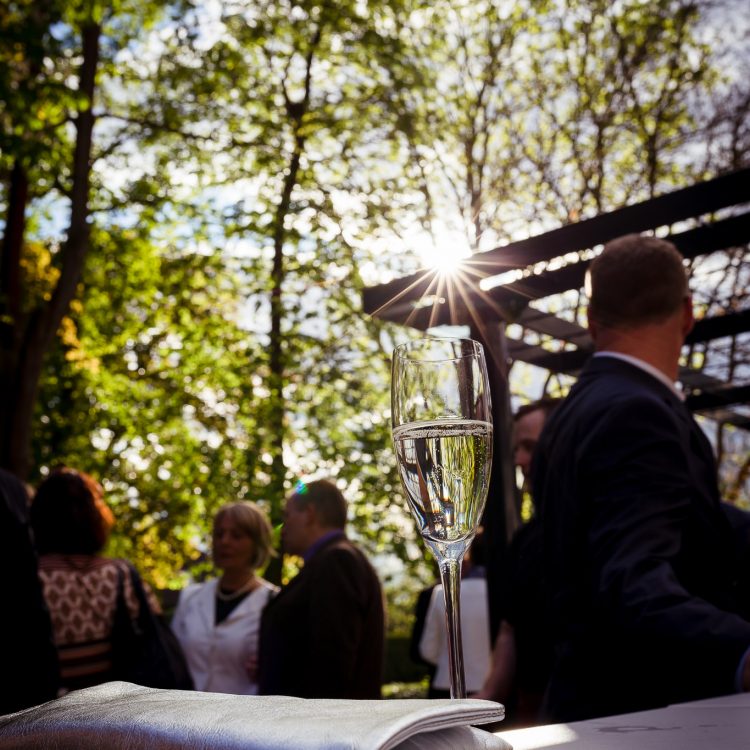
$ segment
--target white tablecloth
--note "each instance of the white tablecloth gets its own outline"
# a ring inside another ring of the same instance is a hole
[[[62,698],[13,714],[0,717],[0,750],[454,750],[459,747],[474,750],[508,750],[503,740],[471,725],[493,723],[502,719],[505,709],[499,704],[482,700],[309,700],[280,696],[242,696],[200,692],[150,689],[119,681],[69,693]]]
[[[494,734],[510,743],[515,750],[750,750],[750,692],[689,703],[672,705],[666,708],[566,724],[561,724],[507,731],[499,731]]]

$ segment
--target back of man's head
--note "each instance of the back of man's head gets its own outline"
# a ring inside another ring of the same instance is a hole
[[[687,277],[682,256],[673,244],[665,240],[630,233],[606,244],[601,254],[591,262],[587,275],[586,286],[590,301],[588,311],[589,320],[602,327],[613,329],[629,329],[664,321],[678,311],[689,294]]]
[[[342,493],[332,481],[322,479],[314,481],[307,484],[301,482],[294,494],[294,498],[300,508],[311,506],[315,509],[316,517],[320,526],[333,529],[345,529],[347,517],[347,503]]]

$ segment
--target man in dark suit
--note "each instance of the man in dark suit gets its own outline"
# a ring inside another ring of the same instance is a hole
[[[555,640],[555,665],[545,700],[547,720],[568,721],[631,711],[750,689],[750,623],[738,615],[737,562],[730,527],[720,507],[716,467],[710,444],[686,408],[675,384],[682,345],[694,319],[682,257],[670,242],[630,234],[608,244],[589,269],[589,326],[597,351],[564,402],[546,424],[532,466],[532,483],[536,504],[543,514],[547,594]]]
[[[56,698],[59,682],[59,672],[57,652],[53,639],[52,625],[38,574],[38,563],[29,520],[29,496],[23,483],[9,472],[0,468],[0,581],[5,598],[4,612],[0,620],[0,643],[3,649],[0,673],[0,714],[11,713]]]
[[[267,606],[262,617],[258,665],[260,692],[267,695],[278,694],[309,698],[339,698],[370,699],[379,698],[382,680],[384,644],[384,614],[382,590],[376,573],[362,552],[347,539],[344,530],[348,507],[343,495],[332,482],[321,480],[306,485],[301,483],[286,502],[282,544],[287,553],[303,556],[304,568]]]
[[[505,725],[529,725],[537,722],[552,663],[552,640],[547,623],[543,579],[543,534],[540,514],[536,513],[517,530],[512,538],[506,559],[501,610],[503,616],[493,649],[492,664],[482,688],[474,697],[502,702],[506,708]],[[560,404],[560,399],[547,397],[520,407],[514,415],[512,440],[514,463],[520,469],[526,491],[531,492],[530,475],[532,460],[545,422]]]

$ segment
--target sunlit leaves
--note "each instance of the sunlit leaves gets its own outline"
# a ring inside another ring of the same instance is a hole
[[[102,24],[90,197],[92,240],[83,281],[41,385],[35,445],[37,469],[65,459],[100,475],[119,516],[113,550],[136,557],[163,582],[177,582],[177,569],[203,555],[211,515],[221,502],[239,497],[258,499],[278,517],[283,497],[297,476],[337,476],[352,504],[352,531],[373,554],[395,553],[410,564],[422,558],[394,471],[388,425],[388,332],[360,312],[361,286],[416,268],[419,258],[404,237],[457,228],[474,251],[636,200],[744,159],[741,110],[732,110],[737,135],[715,146],[716,158],[693,159],[706,115],[696,104],[718,79],[705,44],[695,35],[695,3],[581,0],[357,2],[282,1],[61,3],[13,3],[13,12],[0,17],[0,165],[21,157],[28,167],[33,192],[26,260],[26,311],[52,293],[68,213],[75,116],[90,103],[77,92],[81,25]],[[277,285],[280,321],[281,366],[271,360],[271,293]],[[281,258],[281,273],[273,274],[274,253]],[[273,475],[282,458],[286,476]],[[741,86],[730,101],[742,102]]]

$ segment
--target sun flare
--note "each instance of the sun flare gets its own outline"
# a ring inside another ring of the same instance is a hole
[[[471,255],[464,237],[459,234],[445,231],[437,236],[422,235],[414,246],[424,266],[437,271],[443,275],[450,275],[455,273],[460,267],[463,261]]]

